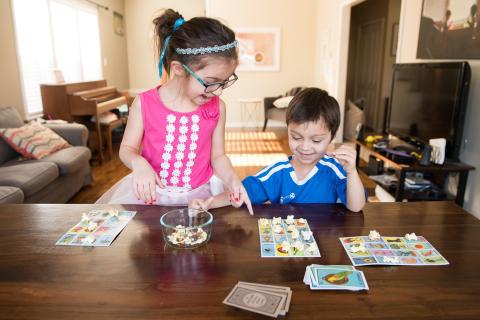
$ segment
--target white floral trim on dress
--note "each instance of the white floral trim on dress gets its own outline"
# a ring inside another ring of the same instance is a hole
[[[190,119],[184,115],[178,119],[174,114],[167,115],[166,140],[162,157],[161,169],[159,173],[162,182],[166,187],[167,191],[176,192],[186,192],[192,190],[190,183],[191,179],[192,168],[195,162],[197,155],[196,151],[198,147],[197,142],[199,137],[198,134],[200,130],[199,123],[200,119],[198,115],[192,115]],[[180,125],[177,132],[178,136],[175,138],[176,124],[177,118]],[[186,144],[188,139],[187,135],[190,130],[190,143],[187,148]],[[176,138],[178,142],[176,147],[172,146]],[[169,175],[169,171],[173,164],[173,169]],[[190,121],[191,125],[190,128],[187,126]],[[183,186],[180,185],[183,181]],[[167,186],[168,182],[171,184]],[[172,160],[175,160],[172,164]]]
[[[197,155],[195,151],[197,148],[198,134],[200,130],[199,123],[200,119],[198,115],[192,115],[191,120],[192,121],[191,130],[189,149],[188,155],[187,156],[189,160],[186,162],[186,166],[183,174],[182,181],[187,188],[192,189],[190,184],[191,178],[190,176],[192,172],[192,168],[194,164],[194,161]]]
[[[176,116],[172,114],[169,114],[166,119],[167,119],[167,123],[166,130],[167,131],[166,138],[166,143],[164,146],[164,152],[162,155],[163,162],[161,164],[161,169],[159,173],[160,179],[163,185],[167,186],[167,179],[169,175],[168,170],[171,167],[169,162],[171,158],[171,154],[173,150],[173,143],[175,139],[174,132],[175,132],[175,128],[174,124],[176,120]]]

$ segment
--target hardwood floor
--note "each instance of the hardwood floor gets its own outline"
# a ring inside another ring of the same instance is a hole
[[[285,129],[278,129],[265,132],[239,129],[241,130],[230,130],[226,132],[226,152],[230,158],[238,176],[242,179],[248,175],[252,175],[256,173],[265,166],[284,158],[289,154],[288,143]],[[92,165],[92,171],[94,180],[92,185],[85,187],[72,198],[68,203],[94,203],[98,198],[118,181],[131,172],[120,160],[118,156],[119,143],[114,143],[114,158],[110,160],[107,159],[101,167],[95,160]]]

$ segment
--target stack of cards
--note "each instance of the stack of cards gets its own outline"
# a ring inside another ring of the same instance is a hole
[[[368,285],[362,271],[355,270],[355,267],[348,265],[321,265],[314,264],[307,266],[304,278],[303,280],[306,285],[309,285],[311,290],[349,290],[351,291],[368,290]]]
[[[292,294],[291,288],[286,287],[245,282],[239,281],[223,302],[224,304],[275,318],[279,315],[284,315],[288,312]]]

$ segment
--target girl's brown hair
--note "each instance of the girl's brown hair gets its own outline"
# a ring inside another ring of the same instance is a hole
[[[181,14],[171,9],[167,9],[152,21],[155,26],[155,40],[158,56],[160,56],[163,46],[167,37],[171,35],[170,41],[166,49],[165,55],[162,64],[168,74],[170,70],[170,63],[175,60],[195,68],[200,69],[204,67],[204,58],[212,56],[219,57],[229,60],[238,58],[235,48],[228,50],[213,53],[198,55],[188,54],[182,55],[175,52],[175,48],[193,48],[208,47],[227,44],[235,41],[235,35],[233,31],[219,21],[215,19],[204,17],[196,17],[184,22],[179,29],[172,33],[175,22],[178,18],[183,18]]]

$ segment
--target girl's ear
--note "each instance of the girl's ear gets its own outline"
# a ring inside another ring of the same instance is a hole
[[[185,75],[185,70],[180,62],[176,61],[172,61],[170,67],[170,74],[173,75],[177,77],[184,77]]]

